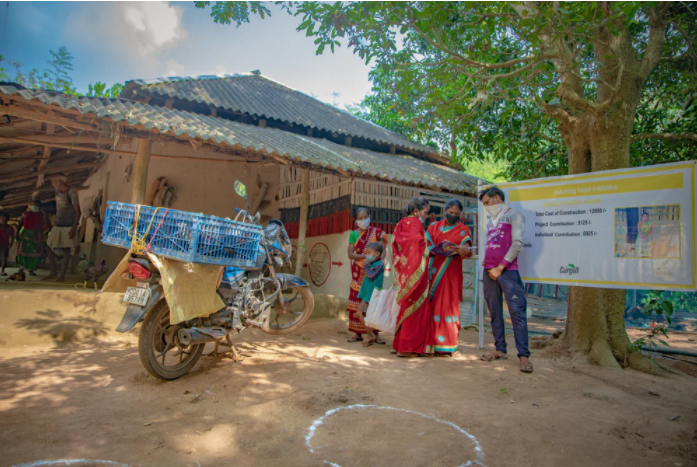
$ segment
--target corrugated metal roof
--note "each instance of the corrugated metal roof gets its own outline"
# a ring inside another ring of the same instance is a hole
[[[413,141],[381,127],[261,75],[251,74],[220,75],[210,75],[191,77],[171,77],[152,80],[136,80],[128,82],[123,97],[128,98],[143,91],[179,99],[211,105],[215,107],[281,121],[372,140],[383,144],[392,145],[433,154],[439,154],[437,150]]]
[[[27,100],[38,100],[46,105],[56,105],[64,109],[74,109],[83,114],[93,114],[99,117],[107,117],[115,122],[125,121],[132,126],[141,125],[147,129],[156,129],[163,133],[183,134],[206,141],[280,156],[329,168],[367,175],[404,183],[414,183],[422,186],[443,188],[452,191],[476,191],[477,178],[448,167],[423,161],[410,156],[388,154],[347,147],[322,139],[307,137],[276,129],[249,125],[220,118],[144,104],[123,99],[113,99],[69,96],[58,93],[25,89],[21,90],[11,85],[0,86],[0,92],[5,95],[17,94]]]

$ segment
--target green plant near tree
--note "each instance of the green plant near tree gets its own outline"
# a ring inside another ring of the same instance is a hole
[[[668,335],[669,327],[672,322],[672,318],[674,309],[671,297],[666,297],[662,291],[651,291],[641,300],[644,306],[642,311],[650,321],[653,318],[655,325],[650,328],[646,336],[640,338],[628,344],[628,353],[638,351],[643,348],[656,349],[658,345],[669,346],[666,340],[661,338],[669,339]]]

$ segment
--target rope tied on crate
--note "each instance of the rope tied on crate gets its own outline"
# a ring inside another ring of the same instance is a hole
[[[129,235],[132,239],[130,251],[136,254],[144,254],[148,249],[152,241],[146,245],[146,241],[150,229],[154,221],[157,212],[160,208],[156,208],[150,220],[150,222],[146,230],[143,235],[138,235],[138,227],[141,205],[136,205],[134,229],[132,236],[129,228]],[[164,215],[160,225],[161,226],[164,219]],[[158,226],[155,233],[156,233],[160,226]]]
[[[151,245],[153,240],[157,235],[157,234],[165,219],[170,209],[168,208],[165,212],[160,221],[152,237],[151,237],[146,249],[150,251],[152,251],[151,249]],[[153,219],[154,219],[157,208],[155,212],[153,215]]]

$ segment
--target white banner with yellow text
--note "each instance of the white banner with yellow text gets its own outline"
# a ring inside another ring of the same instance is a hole
[[[526,221],[523,250],[518,259],[519,271],[524,282],[611,288],[682,290],[697,290],[695,232],[695,161],[678,163],[507,183],[498,185],[506,195],[506,204],[524,214]],[[487,219],[480,203],[480,219]],[[483,243],[479,252],[485,252]]]

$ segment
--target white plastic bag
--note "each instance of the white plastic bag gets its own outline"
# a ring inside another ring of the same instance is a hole
[[[395,332],[396,318],[394,314],[395,292],[393,288],[381,290],[374,290],[367,312],[365,322],[365,326],[384,332]]]

